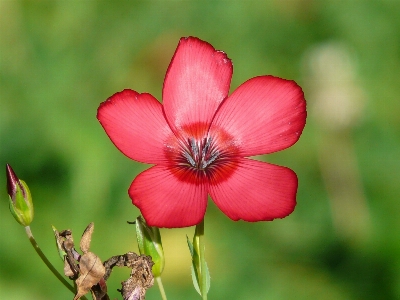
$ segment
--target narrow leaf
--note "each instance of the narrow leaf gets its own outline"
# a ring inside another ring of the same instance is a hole
[[[197,278],[195,270],[193,265],[192,263],[191,269],[192,281],[194,286],[196,290],[199,294],[201,297],[201,293],[198,281],[198,278]]]
[[[189,238],[190,237],[186,236],[187,237],[187,241],[190,252],[192,258],[193,260],[194,250],[193,245],[189,239]]]

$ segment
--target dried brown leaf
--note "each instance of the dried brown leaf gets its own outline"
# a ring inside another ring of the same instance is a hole
[[[86,228],[82,236],[80,243],[80,248],[83,253],[85,253],[89,252],[90,247],[91,239],[93,232],[94,228],[94,224],[92,221]]]
[[[82,296],[89,292],[92,286],[97,284],[105,274],[105,268],[102,263],[99,257],[92,252],[88,252],[81,256],[79,267],[80,267],[80,276],[76,281],[77,289],[77,293],[74,298],[74,300],[78,299]]]
[[[109,296],[107,294],[107,285],[105,280],[104,279],[104,275],[103,278],[100,279],[99,283],[91,287],[92,296],[93,300],[110,300]]]
[[[129,265],[132,269],[131,273],[130,278],[122,283],[122,287],[121,292],[124,300],[144,300],[145,298],[146,290],[154,284],[154,280],[152,272],[152,267],[154,264],[150,257],[145,255],[141,255],[135,259],[127,261],[127,266]]]
[[[64,259],[64,275],[68,277],[73,277],[75,275],[73,270],[67,259]]]
[[[106,272],[103,278],[104,278],[106,281],[111,274],[113,267],[128,267],[132,269],[130,277],[128,280],[122,282],[122,288],[120,291],[122,295],[124,300],[141,300],[145,299],[146,290],[150,288],[154,283],[154,278],[152,272],[152,267],[154,264],[150,256],[140,255],[140,256],[133,252],[129,252],[122,255],[114,256],[104,262]]]

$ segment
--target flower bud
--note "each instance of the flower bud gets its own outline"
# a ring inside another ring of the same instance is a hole
[[[24,226],[29,226],[33,219],[34,212],[31,194],[29,189],[25,182],[19,179],[14,172],[10,165],[7,164],[6,167],[7,185],[7,189],[9,197],[9,204],[10,210],[17,222]]]
[[[136,232],[139,250],[141,254],[150,255],[154,263],[152,270],[154,277],[159,277],[164,269],[165,260],[162,245],[160,232],[158,227],[154,227],[148,226],[143,218],[140,215],[136,220]]]

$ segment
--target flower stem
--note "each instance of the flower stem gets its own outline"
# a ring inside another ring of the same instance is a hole
[[[207,300],[207,275],[206,273],[207,267],[205,259],[205,255],[204,232],[204,218],[196,227],[195,231],[195,235],[199,242],[199,254],[201,273],[201,282],[200,286],[202,298],[203,300]]]
[[[160,276],[159,276],[155,278],[157,279],[156,280],[160,291],[161,297],[163,300],[167,300],[166,294],[164,289],[162,281]]]
[[[66,281],[64,277],[59,273],[47,258],[42,251],[36,241],[32,234],[30,227],[31,226],[27,226],[25,227],[26,233],[27,235],[31,244],[39,256],[46,265],[62,284],[74,294],[76,293],[76,292],[72,285]],[[81,299],[83,300],[87,300],[86,296],[82,296]]]

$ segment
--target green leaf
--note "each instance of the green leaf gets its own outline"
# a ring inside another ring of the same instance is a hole
[[[193,245],[189,239],[187,235],[186,238],[187,236],[187,241],[191,256],[193,259],[193,255],[194,251]]]
[[[62,240],[63,240],[60,236],[58,231],[52,224],[52,229],[55,237],[57,249],[60,257],[64,262],[64,259],[67,254],[64,250],[62,246]]]
[[[201,297],[201,293],[198,281],[198,278],[196,274],[198,274],[195,271],[194,265],[192,263],[191,269],[192,281],[196,291],[198,292]]]
[[[206,295],[209,291],[210,287],[210,276],[209,269],[206,261],[205,264],[205,270],[204,274],[206,277]]]
[[[202,266],[199,253],[200,249],[199,240],[196,235],[193,240],[193,244],[187,236],[187,241],[192,260],[191,272],[193,284],[197,292],[202,296],[202,290],[207,294],[210,288],[210,276],[208,267],[206,262],[204,260],[204,270],[202,270]],[[202,276],[205,276],[206,280],[205,282],[206,284],[205,288],[201,288],[202,282]]]

